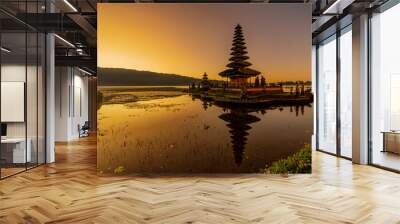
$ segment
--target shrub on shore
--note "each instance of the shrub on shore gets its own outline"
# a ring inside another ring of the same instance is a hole
[[[281,174],[285,175],[289,174],[310,173],[311,173],[311,164],[312,158],[311,145],[309,144],[305,144],[299,151],[285,159],[283,159],[273,162],[272,164],[261,170],[261,172],[271,174]]]

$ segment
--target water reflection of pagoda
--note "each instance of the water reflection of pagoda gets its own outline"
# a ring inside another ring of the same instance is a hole
[[[234,109],[230,109],[230,113],[225,113],[219,116],[219,118],[227,122],[228,122],[227,127],[229,127],[231,135],[231,141],[233,148],[234,158],[237,165],[240,166],[243,160],[244,152],[247,141],[248,132],[251,128],[250,124],[260,121],[258,117],[248,114],[248,111],[245,109],[240,109],[236,108]]]
[[[304,107],[311,107],[311,104],[287,104],[271,106],[263,105],[254,105],[245,107],[241,105],[237,105],[226,103],[216,102],[211,100],[207,100],[202,98],[198,96],[192,95],[192,100],[201,99],[202,104],[201,105],[206,112],[208,108],[215,105],[216,106],[222,108],[223,114],[220,115],[219,118],[228,123],[225,125],[228,127],[230,134],[231,141],[235,162],[239,167],[243,160],[245,150],[248,138],[249,132],[252,128],[250,124],[261,121],[261,119],[256,116],[249,114],[252,113],[259,113],[264,116],[268,110],[277,110],[281,109],[282,112],[285,106],[290,108],[289,110],[292,114],[294,111],[296,116],[299,116],[299,113],[304,116]]]

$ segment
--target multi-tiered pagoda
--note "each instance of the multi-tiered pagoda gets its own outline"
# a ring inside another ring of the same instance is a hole
[[[232,86],[238,86],[236,87],[246,88],[249,78],[257,76],[261,73],[260,72],[249,68],[252,64],[248,61],[249,57],[247,55],[245,39],[242,31],[242,27],[238,24],[235,28],[233,41],[230,56],[231,54],[231,58],[229,59],[230,63],[226,65],[227,69],[219,73],[220,76],[225,77],[229,79]]]

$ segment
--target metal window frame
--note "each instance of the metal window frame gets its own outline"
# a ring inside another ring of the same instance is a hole
[[[342,27],[339,26],[339,24],[336,24],[336,32],[319,41],[316,45],[316,91],[317,95],[316,100],[316,132],[316,151],[322,152],[331,155],[348,160],[352,161],[352,158],[342,155],[341,144],[341,119],[340,114],[341,110],[340,105],[341,101],[340,80],[341,82],[340,48],[341,36],[347,32],[351,32],[352,22]],[[336,152],[334,153],[324,150],[319,147],[319,121],[319,106],[318,108],[319,102],[319,84],[320,78],[319,80],[320,75],[319,70],[319,52],[318,50],[322,42],[324,42],[333,37],[334,36],[336,37],[330,41],[336,41],[336,102]]]
[[[391,8],[399,4],[400,4],[400,0],[389,0],[382,5],[376,8],[371,9],[367,11],[368,15],[368,22],[367,39],[368,43],[367,66],[368,66],[367,73],[367,80],[368,84],[367,97],[368,107],[367,111],[368,121],[367,127],[368,131],[367,144],[368,142],[368,158],[367,164],[374,167],[396,173],[400,173],[400,170],[399,170],[373,163],[373,153],[372,130],[372,91],[373,93],[372,84],[372,53],[373,55],[372,46],[372,27],[371,22],[374,13],[382,13]],[[340,45],[340,37],[343,33],[339,35],[335,34],[330,35],[323,39],[318,41],[316,45],[316,91],[317,95],[316,100],[316,133],[316,150],[337,157],[346,159],[351,161],[352,159],[341,154],[341,150],[338,139],[340,136],[339,134],[341,130],[337,131],[337,138],[336,144],[337,148],[336,153],[332,153],[319,148],[319,130],[318,126],[319,120],[319,110],[318,106],[319,101],[318,97],[319,85],[319,62],[318,50],[320,43],[328,39],[333,35],[336,35],[337,47]],[[338,112],[338,104],[340,108],[340,99],[337,102],[337,117],[336,121],[337,122],[337,126],[341,129],[340,124],[340,118],[338,118],[339,113]],[[336,54],[340,62],[340,51],[337,51]],[[340,98],[340,93],[341,92],[337,92],[335,97]],[[337,79],[336,85],[340,85],[340,80]],[[343,28],[337,30],[341,31],[351,24],[351,23]],[[340,87],[336,89],[340,91]],[[340,73],[339,76],[340,79]]]

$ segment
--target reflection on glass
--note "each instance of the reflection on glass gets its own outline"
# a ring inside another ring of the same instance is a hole
[[[336,42],[335,35],[320,45],[318,49],[318,96],[318,146],[320,150],[326,151],[332,153],[336,153]]]
[[[400,19],[400,5],[396,5],[388,10],[374,16],[371,21],[372,43],[372,53],[371,96],[371,119],[372,123],[371,127],[372,139],[372,163],[396,170],[400,170],[400,114],[399,106],[400,84],[400,64],[398,58],[400,50],[400,32],[396,28]]]
[[[2,47],[8,48],[10,52],[2,51],[1,64],[1,105],[0,109],[2,114],[1,119],[5,133],[2,133],[1,148],[1,174],[2,178],[26,170],[26,162],[30,162],[31,158],[30,141],[26,141],[26,121],[24,113],[25,107],[26,77],[26,45],[25,43],[26,33],[2,33],[1,38]]]
[[[0,29],[1,35],[1,56],[0,60],[1,70],[1,104],[0,109],[1,113],[2,137],[0,147],[0,177],[3,178],[36,166],[45,162],[45,79],[44,75],[45,55],[45,35],[22,24],[15,23],[14,19],[0,12],[0,17],[5,21],[13,22],[13,30]],[[46,1],[42,0],[41,1],[21,2],[15,3],[1,1],[0,5],[15,10],[21,16],[26,12],[31,13],[44,12],[42,7]]]
[[[351,30],[345,30],[345,33],[341,35],[340,40],[340,99],[340,113],[341,141],[341,145],[340,149],[341,151],[341,155],[350,158],[352,157],[352,34]]]

